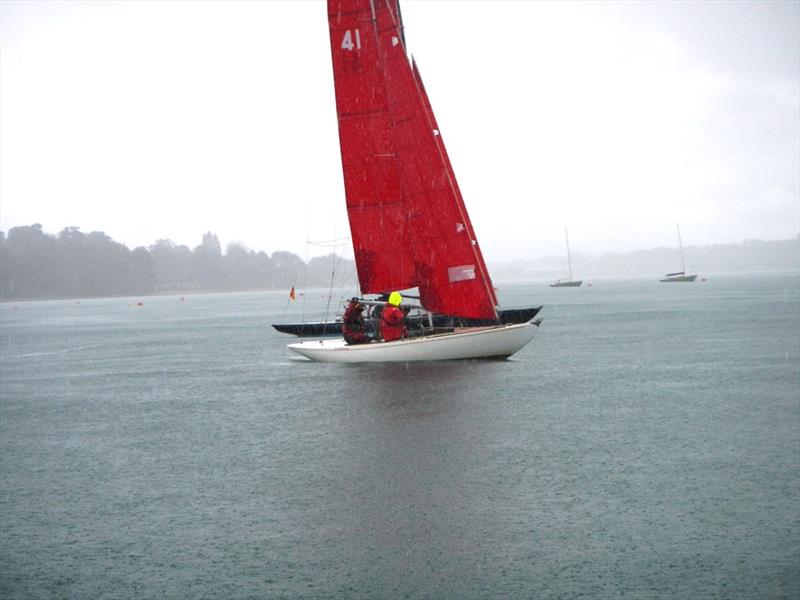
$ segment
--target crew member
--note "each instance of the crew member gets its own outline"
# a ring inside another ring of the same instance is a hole
[[[364,306],[354,296],[351,300],[343,316],[343,326],[342,328],[343,336],[347,344],[361,344],[369,342],[368,336],[366,335],[363,314]]]
[[[399,306],[402,300],[401,294],[395,291],[390,294],[387,303],[381,313],[381,335],[384,341],[391,341],[401,339],[407,336],[407,331],[405,325],[405,312]]]

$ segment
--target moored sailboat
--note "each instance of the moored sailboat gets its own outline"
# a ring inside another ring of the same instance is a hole
[[[582,284],[582,280],[577,280],[573,279],[571,256],[567,229],[565,226],[565,235],[567,252],[568,266],[568,279],[560,279],[550,284],[550,287],[580,287]]]
[[[505,324],[499,315],[497,298],[416,64],[407,57],[397,0],[328,0],[328,12],[341,152],[347,208],[361,293],[382,295],[395,290],[418,289],[419,308],[431,315],[428,326],[421,326],[414,336],[395,341],[348,345],[341,339],[327,339],[288,344],[291,350],[313,360],[332,362],[382,362],[507,357],[524,347],[534,336],[541,320]],[[454,318],[454,327],[436,328],[432,315]],[[463,320],[478,320],[479,326],[463,326]]]
[[[693,282],[697,278],[697,274],[688,274],[686,270],[681,235],[679,223],[676,223],[681,261],[682,271],[667,274],[660,282]]]

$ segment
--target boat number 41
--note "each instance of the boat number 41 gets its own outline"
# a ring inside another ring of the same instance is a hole
[[[361,49],[361,45],[360,34],[359,29],[354,29],[355,34],[350,30],[346,31],[342,40],[341,48],[351,51],[355,49]]]

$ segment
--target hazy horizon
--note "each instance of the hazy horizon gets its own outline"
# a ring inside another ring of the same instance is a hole
[[[224,253],[221,241],[212,233],[205,234],[200,245],[192,249],[161,240],[147,248],[130,249],[99,232],[82,233],[78,228],[68,228],[57,235],[45,233],[39,224],[28,227],[13,228],[0,247],[0,300],[147,295],[166,292],[231,291],[327,286],[345,291],[346,298],[356,292],[358,279],[354,260],[334,255],[303,259],[292,252],[276,251],[270,255],[230,244]],[[589,282],[604,278],[654,277],[656,273],[673,272],[685,262],[689,271],[701,274],[701,282],[711,273],[790,271],[800,275],[800,241],[800,237],[779,241],[752,241],[739,244],[725,244],[702,247],[687,246],[682,257],[677,248],[657,248],[626,253],[597,256],[573,254],[571,276]],[[488,262],[493,283],[558,279],[568,273],[566,256],[525,257],[511,262]]]
[[[341,252],[341,248],[331,248],[314,254],[310,253],[307,257],[286,248],[252,248],[236,239],[232,240],[219,239],[222,254],[226,254],[229,245],[239,245],[249,251],[262,252],[271,255],[277,252],[289,252],[296,255],[305,261],[326,256],[332,253],[353,260],[352,252]],[[137,246],[130,245],[109,235],[107,231],[101,229],[92,231],[84,229],[78,226],[73,227],[83,234],[87,234],[95,232],[104,233],[110,237],[111,241],[125,245],[130,251],[140,247],[149,249],[161,240],[169,240],[177,246],[184,246],[192,250],[202,245],[204,236],[208,233],[217,238],[216,232],[212,230],[205,232],[196,240],[187,244],[183,244],[168,236]],[[677,240],[674,245],[666,245],[637,248],[619,252],[613,251],[589,252],[577,251],[571,248],[572,257],[600,258],[611,255],[624,255],[650,252],[662,250],[678,250]],[[698,249],[711,248],[718,246],[741,246],[753,243],[775,243],[796,241],[800,252],[800,234],[791,237],[775,239],[746,239],[735,242],[729,242],[714,244],[683,244],[684,250],[694,248]],[[552,254],[547,254],[510,257],[498,260],[491,259],[486,262],[496,264],[525,262],[543,260],[566,260],[566,252],[563,248],[560,253],[557,248]],[[42,232],[46,235],[57,237],[61,231],[49,231],[42,225]],[[29,227],[42,224],[36,222],[19,227]],[[0,229],[0,233],[8,237],[8,231]]]
[[[636,3],[614,2],[406,2],[402,4],[409,50],[416,56],[486,261],[496,262],[565,254],[564,228],[568,226],[572,252],[592,255],[677,246],[676,222],[680,222],[685,247],[795,238],[800,227],[800,2]],[[37,223],[54,234],[68,226],[101,231],[132,249],[165,238],[193,248],[207,231],[257,251],[286,250],[306,259],[335,251],[352,257],[344,200],[326,11],[324,2],[134,2],[94,3],[4,1],[0,6],[0,230]]]

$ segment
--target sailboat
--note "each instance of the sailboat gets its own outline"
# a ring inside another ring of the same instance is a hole
[[[334,320],[288,322],[284,323],[275,323],[271,326],[279,332],[300,337],[335,336],[342,335],[343,322],[340,317]],[[489,325],[494,323],[494,319],[474,319],[435,314],[412,314],[408,316],[406,321],[409,329],[421,329],[425,327],[476,327]],[[522,323],[535,319],[542,306],[521,308],[498,309],[498,314],[501,322],[507,324]],[[379,322],[379,314],[375,311],[368,311],[366,326],[374,332],[378,330]]]
[[[567,230],[565,226],[565,235],[567,252],[568,266],[568,279],[560,279],[550,284],[550,287],[580,287],[582,284],[582,280],[574,280],[572,272],[571,255]]]
[[[669,273],[662,279],[659,281],[664,283],[671,282],[693,282],[697,278],[697,274],[687,274],[685,264],[682,242],[679,223],[676,222],[679,245],[681,261],[682,271],[679,272]]]
[[[347,209],[361,294],[380,296],[392,291],[417,290],[415,308],[430,315],[429,326],[419,328],[414,335],[396,341],[349,345],[339,337],[291,343],[287,348],[311,360],[329,362],[399,362],[479,358],[507,358],[521,349],[536,335],[541,319],[505,324],[498,313],[498,301],[417,66],[407,55],[398,0],[327,0],[341,154]],[[442,315],[453,319],[453,327],[435,327],[432,315]]]

